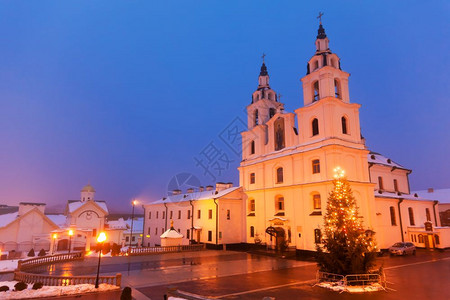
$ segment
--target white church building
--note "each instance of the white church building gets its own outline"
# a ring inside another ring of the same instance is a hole
[[[353,191],[365,227],[374,232],[379,248],[384,249],[399,241],[411,241],[418,247],[437,248],[450,248],[450,227],[441,227],[439,218],[438,201],[423,198],[411,193],[408,177],[411,170],[380,154],[370,151],[366,146],[360,130],[359,104],[351,102],[348,84],[350,74],[342,70],[340,58],[329,49],[329,40],[321,23],[315,43],[316,51],[308,62],[306,75],[301,80],[303,87],[303,106],[292,112],[287,112],[269,83],[269,75],[264,61],[258,79],[258,86],[252,95],[252,101],[247,107],[248,129],[242,133],[242,160],[239,167],[240,190],[229,190],[235,194],[231,202],[223,191],[217,190],[224,197],[222,206],[215,207],[215,195],[203,195],[203,190],[196,193],[192,190],[145,205],[144,231],[148,237],[144,239],[144,244],[153,246],[160,243],[159,234],[167,229],[167,222],[173,220],[180,232],[185,235],[184,244],[190,241],[217,244],[237,243],[258,244],[273,248],[283,245],[298,251],[314,251],[322,241],[323,221],[328,196],[333,188],[333,170],[338,166],[345,170]],[[204,212],[216,209],[219,213],[219,222],[203,222]],[[227,210],[233,217],[233,222],[226,223]],[[191,207],[192,202],[202,208]],[[238,191],[242,196],[238,201]]]

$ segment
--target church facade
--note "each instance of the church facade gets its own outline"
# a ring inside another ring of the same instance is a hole
[[[240,183],[246,195],[246,243],[261,243],[273,248],[285,246],[299,250],[314,251],[322,241],[323,222],[328,196],[333,188],[333,170],[337,167],[344,169],[353,191],[364,226],[375,233],[379,248],[387,248],[397,241],[410,241],[421,247],[449,247],[448,228],[441,228],[437,214],[436,201],[424,199],[410,194],[408,175],[410,170],[377,153],[371,152],[366,146],[360,130],[359,105],[350,101],[348,84],[349,74],[341,69],[340,58],[329,49],[329,40],[321,23],[315,43],[316,51],[308,62],[306,75],[301,80],[303,87],[303,105],[293,113],[284,111],[284,105],[277,100],[277,93],[270,87],[268,70],[263,61],[258,81],[258,86],[252,97],[252,103],[247,106],[248,130],[242,133],[242,161],[239,168]]]

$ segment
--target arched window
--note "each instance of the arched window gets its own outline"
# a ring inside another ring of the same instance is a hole
[[[259,124],[259,117],[258,110],[255,110],[254,115],[254,124],[257,125]]]
[[[283,118],[279,118],[275,121],[274,126],[274,135],[275,147],[275,151],[281,150],[281,149],[285,148],[285,129],[284,120]]]
[[[255,154],[255,141],[251,141],[250,148],[250,154]]]
[[[314,70],[315,70],[319,68],[319,63],[317,59],[314,63],[313,71]]]
[[[320,160],[318,159],[316,159],[312,161],[312,173],[315,174],[320,173]]]
[[[251,173],[250,176],[250,184],[254,184],[255,182],[255,173]]]
[[[341,88],[340,81],[337,79],[335,79],[334,82],[335,93],[335,97],[341,99]]]
[[[394,179],[393,181],[394,187],[394,191],[397,192],[399,191],[398,187],[398,183],[397,179]]]
[[[383,180],[381,176],[378,177],[378,182],[379,190],[383,190],[384,189],[383,184]]]
[[[397,225],[396,222],[395,208],[392,206],[391,205],[390,209],[391,225],[393,226]]]
[[[418,242],[420,243],[424,243],[423,235],[421,234],[419,234],[418,237]]]
[[[440,240],[439,235],[435,234],[434,236],[435,240],[435,244],[438,245],[440,244]]]
[[[277,196],[275,200],[275,207],[277,212],[282,211],[284,211],[284,197],[282,196]]]
[[[344,115],[341,119],[342,129],[342,133],[344,134],[348,134],[347,123],[347,119]]]
[[[254,226],[250,226],[250,237],[254,237],[255,235],[255,233]]]
[[[320,210],[321,208],[321,198],[320,194],[314,194],[313,197],[313,206],[314,210]]]
[[[319,229],[314,229],[314,233],[315,243],[317,244],[321,243],[321,239],[322,235],[321,234],[321,230]]]
[[[412,226],[416,225],[415,224],[413,209],[414,208],[410,207],[408,209],[410,224]]]
[[[319,133],[319,125],[318,120],[316,117],[314,120],[313,118],[312,125],[312,136],[318,135]]]
[[[431,221],[431,217],[429,208],[426,208],[426,219],[427,221]]]
[[[276,174],[276,183],[283,183],[283,169],[284,168],[280,167],[278,169],[277,167]]]
[[[270,108],[269,111],[269,119],[273,117],[276,113],[276,112],[275,108]]]
[[[316,80],[313,84],[313,102],[318,101],[320,99],[319,86],[319,82],[317,81]]]
[[[249,202],[249,212],[255,212],[255,201],[254,199],[250,199]]]

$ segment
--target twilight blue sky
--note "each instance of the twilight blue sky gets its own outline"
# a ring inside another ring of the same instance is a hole
[[[305,75],[307,61],[314,53],[314,42],[318,26],[317,13],[324,11],[323,23],[330,41],[330,49],[340,56],[342,69],[350,73],[350,101],[361,104],[361,125],[368,147],[414,170],[410,177],[412,189],[450,187],[450,78],[449,74],[450,30],[450,5],[448,1],[369,1],[312,1],[204,1],[4,1],[0,3],[0,203],[15,204],[21,201],[36,201],[62,206],[67,199],[78,199],[80,188],[89,181],[97,190],[97,199],[106,199],[113,210],[128,210],[133,197],[148,201],[164,196],[171,177],[181,172],[195,173],[203,185],[213,183],[193,161],[211,141],[234,161],[216,180],[238,182],[237,168],[240,159],[220,140],[219,135],[236,117],[243,118],[242,112],[256,86],[262,55],[265,51],[272,89],[283,95],[286,110],[292,111],[303,104],[300,78]]]

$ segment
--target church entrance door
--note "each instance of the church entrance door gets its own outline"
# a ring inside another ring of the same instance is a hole
[[[279,251],[283,252],[285,249],[285,232],[283,228],[279,227],[275,227],[276,233],[276,249]]]
[[[61,239],[63,240],[59,240],[57,244],[57,251],[69,250],[68,249],[68,240],[66,239]]]

